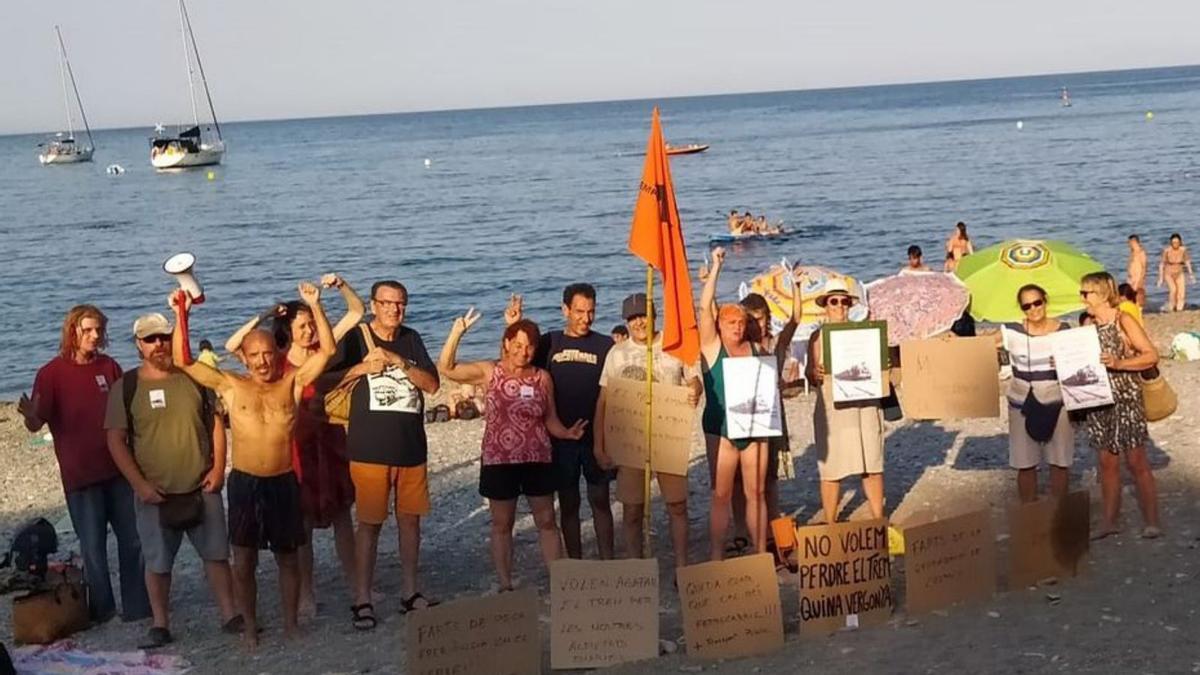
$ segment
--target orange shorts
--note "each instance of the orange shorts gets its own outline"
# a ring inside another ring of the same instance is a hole
[[[393,486],[395,489],[395,513],[420,516],[428,514],[430,507],[427,478],[427,466],[400,467],[350,461],[350,476],[355,488],[357,518],[359,522],[374,525],[381,525],[387,520],[389,501]]]
[[[640,505],[644,503],[644,470],[621,466],[617,470],[616,498],[620,503],[628,505]],[[664,502],[669,503],[675,503],[686,502],[688,494],[688,480],[686,476],[655,472],[655,476]]]

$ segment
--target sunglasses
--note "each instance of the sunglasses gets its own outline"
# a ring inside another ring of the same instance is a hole
[[[1020,307],[1022,311],[1028,311],[1034,308],[1041,307],[1046,304],[1043,299],[1039,299],[1031,302],[1025,303],[1020,303]]]
[[[145,343],[165,343],[171,341],[171,335],[157,334],[159,335],[151,335],[144,338],[139,338],[139,340]]]
[[[386,307],[390,306],[395,308],[398,310],[402,309],[406,307],[406,301],[393,301],[377,299],[373,298],[372,301],[382,306]]]
[[[1091,294],[1097,292],[1093,290],[1084,290],[1082,289],[1078,292],[1081,298],[1085,299]]]
[[[826,300],[826,304],[830,306],[838,306],[851,307],[854,303],[854,299],[847,297],[842,297],[834,296],[836,297],[831,297]]]

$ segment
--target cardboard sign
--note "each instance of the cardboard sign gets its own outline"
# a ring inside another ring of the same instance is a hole
[[[904,528],[905,548],[906,607],[910,613],[926,612],[951,606],[957,603],[986,600],[993,596],[996,583],[996,560],[995,539],[989,509],[986,508],[966,514]]]
[[[931,339],[902,342],[900,346],[902,381],[900,397],[905,415],[912,419],[996,418],[1000,415],[999,369],[995,339],[990,337],[967,337],[950,339]]]
[[[658,654],[659,616],[658,562],[654,559],[592,561],[561,559],[550,564],[551,604],[551,665],[553,669],[598,668],[630,661],[656,658]]]
[[[730,439],[777,437],[782,435],[781,411],[782,407],[778,386],[779,376],[775,356],[747,356],[743,357],[727,357],[722,362],[727,434]]]
[[[683,616],[685,638],[689,657],[707,659],[728,658],[765,653],[782,647],[784,640],[778,581],[776,576],[773,555],[758,554],[721,561],[691,565],[678,570],[677,577]]]
[[[802,635],[825,635],[844,628],[854,628],[882,623],[890,617],[894,603],[891,585],[891,564],[888,546],[887,519],[877,519],[797,528],[800,606],[800,631]]]
[[[1049,577],[1074,577],[1089,547],[1089,526],[1090,510],[1089,495],[1085,490],[1068,494],[1062,501],[1047,497],[1031,503],[1013,505],[1009,510],[1010,544],[1010,566],[1009,588],[1013,589],[1034,584]]]
[[[646,412],[647,390],[646,383],[622,378],[611,378],[605,388],[604,430],[605,450],[617,465],[640,469],[644,468],[646,456]],[[651,413],[652,417],[652,470],[686,477],[695,419],[695,406],[688,402],[691,388],[654,383]]]
[[[1109,374],[1101,359],[1101,348],[1096,327],[1090,326],[1055,332],[1051,335],[1055,365],[1065,410],[1072,411],[1107,405],[1114,403]]]
[[[406,622],[406,644],[407,666],[404,672],[414,675],[442,675],[448,673],[465,673],[495,675],[525,675],[541,672],[541,650],[538,620],[538,596],[534,589],[525,589],[498,595],[458,600],[408,614]]]

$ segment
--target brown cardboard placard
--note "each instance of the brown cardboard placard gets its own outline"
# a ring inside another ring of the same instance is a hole
[[[757,554],[720,561],[691,565],[678,570],[677,575],[688,657],[706,659],[727,658],[765,653],[782,647],[784,639],[778,581],[776,576],[773,555]]]
[[[538,594],[533,588],[496,595],[457,600],[408,614],[406,621],[406,648],[407,666],[404,672],[414,675],[441,675],[445,673],[468,673],[484,675],[525,675],[541,673],[541,649],[538,619]]]
[[[798,582],[800,598],[800,631],[802,635],[825,635],[844,628],[857,628],[885,622],[891,615],[894,603],[891,585],[891,563],[888,546],[887,519],[876,519],[797,528],[797,549],[799,565]]]
[[[1034,502],[1014,505],[1009,508],[1010,589],[1031,585],[1050,577],[1074,577],[1089,547],[1090,506],[1089,493],[1077,490],[1060,500],[1047,496]]]
[[[1000,415],[999,369],[995,339],[990,336],[947,339],[936,338],[902,342],[900,346],[901,382],[900,399],[906,417],[917,420],[971,418],[994,418]]]
[[[927,612],[948,607],[958,603],[986,600],[994,595],[996,583],[996,560],[995,537],[989,509],[985,508],[967,513],[904,528],[905,550],[904,564],[906,608],[911,613]]]
[[[605,388],[604,428],[605,450],[617,465],[640,469],[644,467],[646,456],[646,413],[647,383],[623,378],[610,378]],[[677,475],[686,476],[695,421],[695,406],[687,401],[692,389],[688,387],[654,383],[653,387],[652,418],[652,467],[654,471]]]
[[[654,559],[602,560],[597,561],[562,559],[550,564],[551,606],[551,665],[552,669],[599,668],[630,661],[656,658],[658,654],[659,614],[658,562]]]

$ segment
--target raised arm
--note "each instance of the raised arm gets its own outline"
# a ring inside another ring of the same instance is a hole
[[[462,384],[485,385],[489,380],[495,367],[493,362],[483,361],[461,363],[457,362],[456,353],[462,337],[480,318],[481,314],[471,307],[465,314],[455,319],[439,356],[437,367],[439,374],[451,380]],[[512,303],[510,298],[510,308]]]
[[[301,298],[309,308],[316,325],[319,343],[318,351],[310,356],[297,371],[295,381],[298,395],[301,389],[318,378],[336,352],[336,342],[323,307],[320,301],[320,288],[308,282],[301,282],[298,287]]]
[[[347,306],[347,312],[334,326],[332,330],[335,341],[339,341],[360,322],[365,314],[365,306],[360,297],[346,281],[334,272],[322,276],[321,285],[327,288],[331,287],[337,289],[340,293]]]
[[[723,246],[712,249],[712,265],[704,282],[700,299],[699,323],[700,339],[702,344],[710,343],[718,338],[716,322],[717,310],[715,299],[717,282],[723,263],[725,252]]]
[[[252,318],[244,324],[233,334],[228,339],[225,344],[225,348],[227,352],[236,354],[240,349],[242,342],[247,335],[258,327],[259,324],[272,318],[278,316],[283,316],[286,312],[286,308],[282,303],[278,303]]]
[[[544,420],[548,433],[554,438],[576,440],[582,438],[588,422],[584,419],[577,420],[571,427],[565,427],[558,418],[556,409],[553,383],[547,371],[541,370],[540,374],[542,383],[547,397],[547,408]]]
[[[782,329],[777,339],[775,352],[781,367],[789,353],[795,333],[799,325],[803,320],[803,307],[802,290],[806,275],[802,274],[794,274],[792,280],[792,310],[788,321]]]
[[[196,361],[190,361],[187,357],[188,332],[187,325],[187,316],[191,306],[191,299],[185,291],[177,290],[170,295],[169,302],[175,316],[175,326],[172,336],[172,352],[174,364],[199,384],[219,392],[230,386],[226,378],[230,376],[203,363]]]

